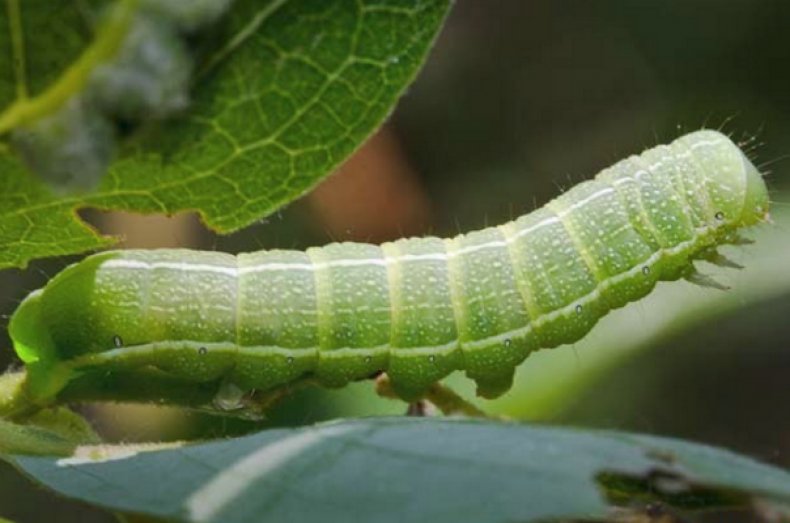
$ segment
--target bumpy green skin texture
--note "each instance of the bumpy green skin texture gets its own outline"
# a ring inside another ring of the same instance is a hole
[[[727,137],[712,131],[699,131],[620,162],[533,212],[508,223],[448,239],[414,237],[378,246],[354,243],[333,244],[303,252],[276,250],[237,255],[182,250],[118,251],[95,255],[65,270],[20,306],[9,325],[17,352],[28,365],[31,396],[43,403],[54,397],[74,377],[87,372],[161,372],[189,383],[232,383],[242,390],[272,390],[308,377],[333,388],[386,370],[398,395],[412,400],[453,370],[463,370],[477,382],[479,395],[494,397],[510,388],[515,367],[533,350],[574,342],[584,336],[606,312],[647,295],[659,280],[674,280],[690,274],[693,259],[710,255],[715,247],[734,239],[736,229],[758,223],[767,216],[768,196],[762,176]]]

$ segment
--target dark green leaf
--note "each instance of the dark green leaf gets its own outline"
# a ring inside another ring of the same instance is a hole
[[[779,506],[790,503],[790,474],[723,450],[659,437],[463,420],[384,418],[338,422],[307,428],[271,430],[246,437],[129,456],[128,452],[95,463],[81,459],[61,460],[31,457],[13,457],[15,464],[37,480],[64,495],[116,510],[142,513],[184,521],[238,523],[250,521],[339,522],[357,521],[396,522],[526,522],[557,518],[602,518],[612,514],[611,500],[629,504],[638,510],[653,500],[690,507],[730,505],[759,500],[764,504]]]
[[[0,267],[24,266],[31,258],[79,252],[108,245],[111,240],[98,236],[75,217],[74,210],[83,207],[169,213],[196,209],[210,227],[223,232],[238,229],[269,213],[307,191],[351,153],[381,123],[418,70],[449,8],[449,0],[323,0],[319,1],[237,0],[214,39],[218,42],[195,79],[191,106],[186,114],[138,135],[112,167],[96,192],[82,196],[55,197],[23,168],[9,150],[0,154]],[[49,72],[65,67],[87,43],[79,9],[70,6],[63,18],[52,19],[51,9],[37,9],[38,1],[21,3],[29,90],[33,95],[53,80]],[[15,73],[10,52],[0,55],[0,101],[9,101],[16,87],[8,78]],[[51,42],[51,34],[67,34],[62,47]],[[8,26],[7,11],[0,12],[0,27]],[[0,42],[10,48],[9,36],[3,35]]]

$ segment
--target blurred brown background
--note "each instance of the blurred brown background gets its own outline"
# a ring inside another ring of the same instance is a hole
[[[757,163],[768,163],[778,211],[790,203],[790,162],[790,90],[790,2],[783,0],[575,0],[459,0],[422,74],[403,99],[389,123],[334,175],[308,196],[251,228],[224,238],[205,231],[193,216],[166,218],[85,212],[85,216],[105,232],[124,235],[128,247],[182,246],[235,252],[271,248],[299,248],[341,240],[381,242],[406,235],[449,235],[506,220],[530,210],[620,158],[702,126],[721,127],[738,139],[758,137]],[[554,422],[650,432],[720,444],[787,468],[790,464],[790,292],[777,290],[767,297],[737,297],[744,305],[699,322],[688,330],[677,328],[586,381],[585,390],[553,414],[534,417]],[[87,410],[108,437],[128,441],[231,434],[258,428],[250,423],[165,411],[152,415],[148,410],[93,407]],[[343,392],[306,391],[282,405],[263,425],[296,424],[343,415],[402,412],[404,406],[374,399],[362,385]],[[55,509],[52,498],[24,487],[21,478],[0,464],[0,515],[31,522]],[[43,260],[26,271],[0,272],[0,312],[7,316],[26,293],[38,287],[70,260]],[[781,266],[790,241],[790,232],[779,219],[766,255]],[[635,329],[648,329],[660,309],[650,303],[636,306]],[[59,521],[107,521],[103,513],[67,509]],[[0,363],[11,366],[15,361],[3,328],[0,334]],[[520,406],[518,387],[501,411],[531,419]],[[626,337],[596,335],[596,345],[628,344]],[[582,351],[577,357],[582,367],[594,357]],[[684,296],[707,291],[684,290]]]

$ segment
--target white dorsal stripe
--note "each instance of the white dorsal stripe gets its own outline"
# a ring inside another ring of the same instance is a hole
[[[505,240],[496,240],[476,245],[472,245],[449,252],[421,254],[405,254],[397,256],[378,258],[342,259],[313,263],[269,262],[252,266],[238,267],[186,262],[166,261],[149,262],[138,260],[117,258],[108,260],[102,264],[102,268],[117,268],[135,270],[149,270],[164,269],[188,272],[205,272],[237,277],[245,274],[276,271],[296,270],[311,271],[342,267],[377,266],[385,267],[391,264],[418,261],[436,261],[445,262],[451,258],[493,248],[505,248],[509,244],[526,235],[543,227],[560,223],[560,217],[597,199],[614,192],[613,188],[604,188],[569,207],[557,216],[550,217],[518,231],[515,235]]]
[[[521,230],[505,240],[497,240],[469,246],[447,252],[422,254],[407,254],[377,258],[341,259],[315,263],[285,262],[269,262],[246,267],[216,265],[201,263],[170,261],[149,262],[130,259],[111,259],[104,262],[101,268],[116,268],[132,270],[148,270],[165,269],[175,271],[212,273],[235,277],[246,274],[280,271],[315,271],[333,268],[375,266],[385,267],[391,264],[418,261],[437,261],[444,262],[452,258],[487,249],[504,248],[526,235],[544,227],[560,223],[561,218],[584,207],[600,198],[615,193],[614,187],[605,187],[574,203],[556,214]],[[703,140],[688,147],[689,151],[677,154],[674,158],[682,158],[690,156],[692,150],[719,144],[717,140]],[[637,183],[641,177],[651,173],[642,169],[630,176],[624,176],[616,179],[613,183],[619,185],[626,183]],[[651,171],[660,168],[664,162],[659,161],[647,167]]]

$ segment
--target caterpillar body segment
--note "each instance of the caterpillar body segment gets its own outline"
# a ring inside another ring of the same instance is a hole
[[[52,400],[73,377],[93,371],[158,372],[190,384],[232,384],[240,390],[273,390],[309,378],[332,388],[385,371],[398,395],[408,400],[419,397],[430,385],[459,369],[477,382],[479,395],[494,397],[509,389],[515,368],[531,351],[580,340],[606,312],[647,295],[657,282],[693,276],[693,259],[713,257],[718,245],[737,241],[736,229],[761,222],[767,216],[768,200],[763,177],[727,137],[712,131],[699,131],[615,164],[590,181],[583,182],[536,211],[505,224],[445,239],[431,237],[406,239],[380,245],[344,243],[300,251],[271,250],[237,255],[180,250],[102,252],[70,267],[26,299],[13,316],[10,329],[17,352],[28,366],[30,395],[42,404]]]

